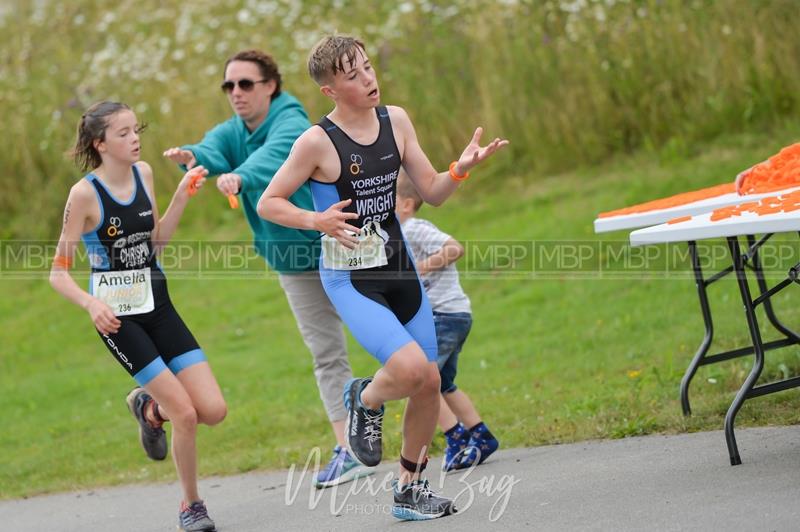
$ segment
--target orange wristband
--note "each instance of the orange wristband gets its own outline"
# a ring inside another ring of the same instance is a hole
[[[64,269],[70,269],[72,265],[72,261],[69,257],[56,255],[53,261],[53,265],[60,267]]]
[[[469,172],[467,172],[463,175],[460,176],[455,173],[455,166],[457,165],[457,161],[453,161],[449,167],[449,173],[451,178],[455,181],[462,181],[468,179],[469,175]]]

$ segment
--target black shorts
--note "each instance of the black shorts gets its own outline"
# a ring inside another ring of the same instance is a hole
[[[204,353],[172,304],[166,289],[166,279],[153,279],[155,306],[153,311],[143,314],[117,317],[122,322],[118,332],[107,335],[98,332],[104,344],[115,358],[142,387],[167,368],[175,374],[189,366],[206,361]]]

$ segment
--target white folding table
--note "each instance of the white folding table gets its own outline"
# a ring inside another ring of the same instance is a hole
[[[759,194],[752,194],[744,196],[735,193],[729,193],[664,209],[653,210],[637,213],[617,215],[613,216],[599,217],[594,220],[594,233],[601,233],[613,231],[635,229],[652,226],[664,223],[675,218],[709,212],[722,207],[740,204],[744,202],[758,201],[764,198],[799,190],[800,187],[794,187],[789,189]]]
[[[709,286],[732,272],[733,268],[729,267],[706,278],[701,267],[695,238],[688,238],[680,241],[687,242],[691,259],[694,278],[705,329],[703,338],[693,358],[685,372],[680,385],[680,398],[682,411],[685,416],[691,415],[691,407],[689,399],[689,386],[699,367],[753,354],[753,347],[732,350],[709,355],[708,352],[714,338],[714,325],[707,290]],[[764,198],[800,190],[800,186],[780,191],[742,196],[736,193],[727,193],[717,196],[664,209],[651,210],[644,212],[598,218],[594,220],[594,228],[596,233],[643,228],[664,223],[676,218],[710,212],[716,209],[748,202],[758,201]],[[782,324],[775,315],[770,301],[765,301],[764,306],[769,322],[787,339],[793,339],[797,336]],[[754,255],[751,267],[758,273],[756,277],[762,291],[766,290],[766,284],[761,273],[761,262]],[[755,245],[753,233],[740,233],[746,236],[751,246]],[[790,344],[767,343],[768,350]],[[745,255],[745,260],[751,259],[750,255]]]
[[[724,427],[731,464],[736,465],[741,463],[734,432],[735,417],[745,400],[800,386],[800,376],[759,385],[755,385],[764,367],[764,353],[769,350],[800,343],[800,336],[782,324],[775,315],[770,301],[771,297],[795,282],[800,282],[800,263],[789,269],[787,277],[771,288],[767,286],[759,258],[759,249],[776,233],[795,232],[800,231],[800,210],[795,211],[760,215],[750,212],[715,221],[711,220],[712,213],[695,215],[690,220],[672,224],[663,224],[638,230],[631,233],[630,242],[632,246],[666,243],[688,242],[691,249],[696,249],[695,241],[713,238],[726,238],[732,262],[730,266],[707,280],[703,279],[696,252],[691,255],[706,327],[706,335],[682,382],[682,402],[684,413],[689,414],[687,391],[689,381],[699,366],[748,355],[755,354],[755,364],[736,395],[726,414]],[[712,282],[732,272],[735,273],[752,342],[751,346],[709,356],[706,353],[713,337],[713,328],[705,288]],[[764,343],[755,311],[759,305],[763,305],[770,323],[783,335],[782,339]],[[755,276],[760,293],[753,299],[747,279],[746,268],[750,268]],[[739,241],[740,237],[745,237],[748,244],[747,253],[742,253]],[[752,201],[753,197],[745,196],[740,203]],[[760,240],[755,240],[754,234],[764,235]]]

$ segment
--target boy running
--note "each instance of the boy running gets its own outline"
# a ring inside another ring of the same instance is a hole
[[[385,401],[408,398],[404,419],[399,479],[394,482],[393,516],[401,519],[420,520],[442,517],[455,511],[452,500],[435,494],[421,475],[427,464],[426,452],[433,436],[438,415],[440,379],[436,363],[437,350],[432,311],[405,244],[394,210],[396,180],[402,164],[426,202],[439,205],[454,192],[469,170],[509,142],[496,138],[484,148],[478,144],[482,131],[479,127],[458,161],[452,162],[449,172],[437,173],[420,147],[412,123],[402,107],[381,107],[377,80],[362,42],[354,37],[326,36],[313,49],[308,60],[309,74],[320,85],[322,93],[333,100],[336,107],[316,125],[299,137],[289,156],[267,188],[257,206],[259,215],[280,225],[323,232],[320,274],[326,293],[355,338],[384,366],[372,378],[352,379],[345,387],[345,405],[348,411],[345,432],[350,452],[363,465],[376,466],[382,458],[382,422]],[[300,209],[287,199],[310,178],[315,211]]]

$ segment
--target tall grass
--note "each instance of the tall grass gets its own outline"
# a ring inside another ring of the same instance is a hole
[[[385,102],[407,106],[427,153],[440,168],[457,155],[475,125],[484,124],[488,136],[502,135],[513,140],[509,152],[492,163],[491,172],[523,167],[539,174],[600,161],[618,152],[646,146],[660,153],[687,153],[696,143],[724,132],[766,127],[800,115],[800,43],[792,15],[797,6],[795,0],[692,0],[449,1],[413,0],[395,3],[358,0],[328,2],[289,0],[128,0],[107,4],[98,0],[19,2],[11,8],[0,9],[0,109],[4,142],[0,143],[0,238],[48,238],[57,234],[61,207],[69,184],[80,175],[62,156],[73,140],[75,124],[83,109],[95,99],[112,98],[129,102],[151,126],[143,140],[144,157],[155,165],[162,192],[172,189],[178,174],[159,157],[164,148],[198,139],[204,130],[231,113],[218,87],[223,59],[240,48],[255,46],[272,52],[280,62],[287,89],[302,99],[314,119],[331,107],[304,72],[306,52],[323,33],[337,31],[362,35],[379,73]]]

